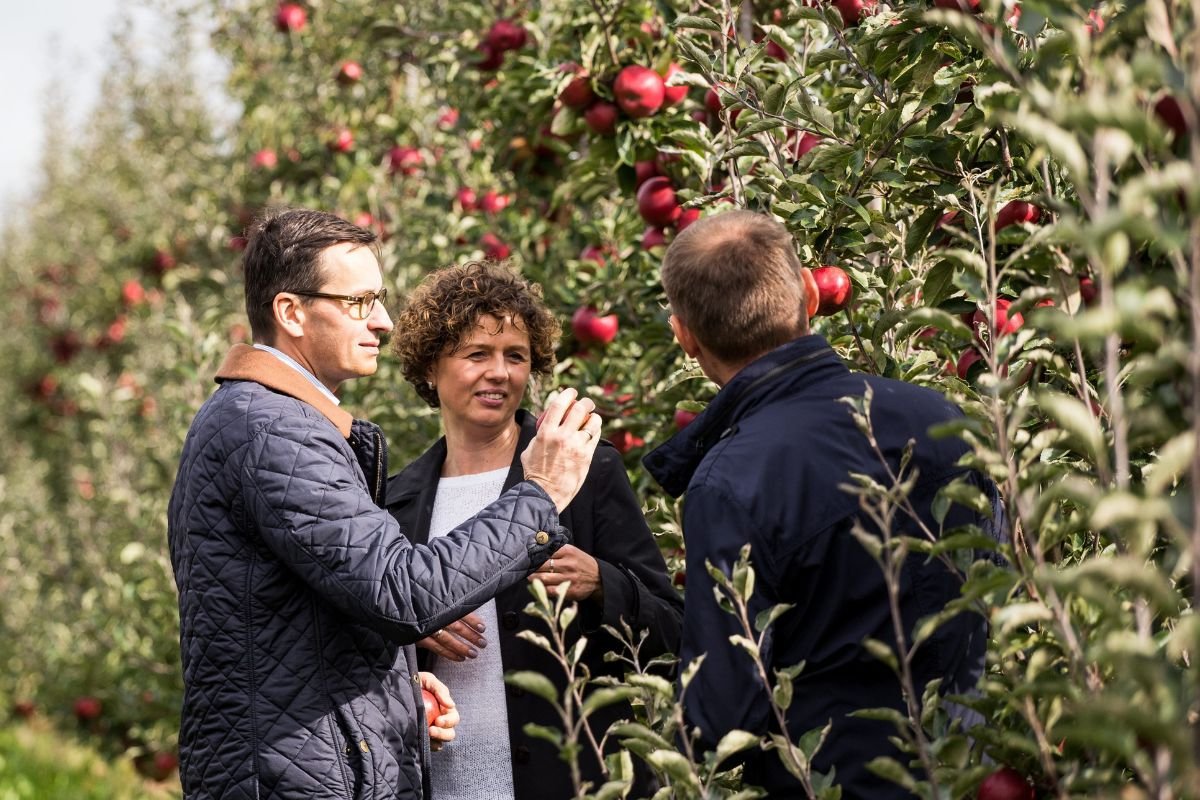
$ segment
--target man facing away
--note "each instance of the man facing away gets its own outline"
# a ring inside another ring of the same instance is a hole
[[[822,336],[809,333],[804,273],[786,228],[768,216],[733,210],[701,220],[679,234],[665,254],[661,278],[672,311],[671,324],[680,346],[721,389],[694,423],[645,458],[645,466],[673,497],[686,492],[683,522],[688,580],[680,658],[685,665],[703,653],[707,656],[684,698],[687,725],[699,727],[702,743],[711,749],[731,729],[778,732],[769,713],[768,695],[748,654],[728,639],[743,632],[733,617],[718,606],[706,561],[729,575],[743,545],[749,542],[756,581],[748,618],[780,602],[794,605],[774,623],[761,651],[768,673],[804,662],[786,718],[790,740],[832,721],[831,732],[812,765],[820,773],[834,768],[846,798],[908,798],[903,788],[871,773],[865,764],[882,754],[909,761],[887,741],[896,731],[892,723],[849,717],[857,709],[886,706],[906,712],[900,684],[892,670],[862,647],[867,636],[895,645],[884,573],[851,532],[856,522],[880,535],[855,498],[839,488],[861,472],[890,487],[885,468],[840,398],[861,396],[872,389],[871,417],[880,448],[894,472],[910,439],[915,441],[911,467],[918,477],[909,499],[930,531],[940,531],[929,508],[936,491],[966,470],[956,464],[967,448],[960,439],[931,439],[931,426],[961,417],[961,412],[936,392],[898,381],[850,372]],[[984,663],[986,624],[981,616],[960,613],[919,648],[914,665],[918,701],[928,680],[942,678],[942,692],[967,691],[976,683]],[[915,622],[959,596],[961,582],[940,561],[912,555],[904,567],[899,599],[903,626],[910,644]],[[788,774],[776,753],[758,751],[746,759],[745,783],[765,787],[772,798],[804,797],[800,784]],[[899,514],[895,535],[921,535],[915,523]],[[979,521],[957,506],[947,525]]]
[[[587,398],[571,405],[573,389],[551,400],[543,427],[523,456],[526,479],[449,535],[425,547],[413,547],[390,515],[378,506],[388,471],[380,429],[341,410],[334,392],[343,381],[375,373],[381,336],[392,329],[372,233],[320,211],[292,210],[266,217],[252,232],[244,257],[246,304],[255,346],[235,345],[217,374],[219,387],[198,412],[187,436],[169,508],[169,544],[179,594],[184,695],[180,740],[181,778],[187,798],[349,798],[404,799],[425,797],[430,732],[449,740],[453,731],[427,727],[421,697],[423,680],[451,702],[443,687],[416,670],[413,643],[436,632],[534,571],[569,538],[557,517],[584,481],[601,425]],[[458,719],[452,707],[436,722],[449,729]]]

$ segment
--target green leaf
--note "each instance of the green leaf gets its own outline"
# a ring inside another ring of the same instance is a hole
[[[1059,426],[1070,434],[1075,442],[1082,448],[1084,453],[1106,469],[1108,465],[1108,455],[1104,437],[1098,422],[1091,412],[1078,398],[1055,392],[1044,391],[1038,394],[1038,404]]]
[[[516,686],[527,691],[552,703],[556,703],[558,699],[558,691],[554,684],[543,674],[531,671],[518,671],[507,673],[504,679],[507,684]]]
[[[670,26],[677,30],[689,29],[711,31],[721,33],[721,26],[714,20],[710,18],[690,15],[684,15],[677,18]]]
[[[584,718],[588,717],[597,710],[604,707],[636,698],[639,694],[636,689],[629,687],[598,688],[587,695],[581,707],[581,713]]]
[[[721,739],[716,748],[716,763],[720,764],[733,755],[737,753],[758,745],[759,737],[746,731],[734,730],[725,734]]]
[[[673,781],[684,785],[695,790],[699,790],[699,782],[691,762],[684,755],[672,749],[670,750],[657,750],[649,754],[646,759],[649,764],[659,771],[664,773]]]

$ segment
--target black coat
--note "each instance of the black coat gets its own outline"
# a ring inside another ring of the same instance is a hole
[[[962,412],[936,392],[899,381],[851,372],[820,335],[809,335],[775,349],[743,368],[688,427],[645,458],[646,467],[672,496],[686,491],[684,519],[688,588],[681,656],[684,665],[702,653],[707,657],[689,687],[684,709],[687,722],[701,729],[703,743],[712,748],[728,730],[775,731],[765,689],[744,650],[729,644],[729,635],[743,631],[713,598],[713,582],[703,567],[707,559],[727,573],[747,542],[756,575],[749,619],[776,604],[791,604],[774,624],[761,649],[769,673],[803,663],[786,718],[791,740],[832,720],[832,731],[812,762],[819,773],[835,768],[845,798],[909,798],[902,788],[871,773],[865,765],[879,754],[907,761],[888,741],[896,732],[892,723],[849,716],[857,708],[906,708],[895,674],[862,646],[867,636],[892,645],[895,639],[883,571],[851,532],[856,523],[879,533],[854,496],[842,490],[859,473],[891,486],[882,462],[857,427],[843,398],[872,392],[871,417],[880,449],[894,472],[911,440],[911,502],[930,531],[940,531],[931,503],[939,488],[960,476],[987,491],[989,483],[958,464],[968,447],[960,438],[931,436],[930,428],[962,419]],[[983,617],[964,612],[941,626],[920,648],[913,666],[919,695],[927,682],[940,677],[942,692],[966,692],[975,685],[983,670],[987,631]],[[960,595],[961,582],[936,559],[912,554],[903,569],[899,603],[909,643],[917,621],[939,611]],[[799,784],[785,771],[777,753],[747,752],[745,780],[767,789],[771,798],[804,797]],[[959,505],[946,515],[946,529],[983,520]],[[895,533],[920,536],[911,521],[899,513]]]
[[[188,800],[352,800],[418,800],[424,796],[428,741],[416,672],[415,642],[485,603],[497,590],[518,584],[568,540],[549,497],[536,484],[524,483],[447,536],[436,551],[411,544],[394,520],[377,505],[386,473],[386,449],[379,429],[336,406],[295,370],[268,353],[237,344],[217,376],[222,385],[200,409],[188,433],[168,510],[168,538],[179,599],[184,694],[180,738],[180,777]]]
[[[573,544],[598,560],[603,588],[603,609],[588,600],[580,604],[579,622],[571,629],[577,634],[581,625],[589,640],[584,659],[593,676],[624,675],[620,662],[605,663],[604,652],[620,646],[600,628],[606,623],[620,629],[620,619],[649,633],[640,653],[643,663],[654,656],[677,651],[683,601],[671,584],[664,561],[630,485],[619,453],[607,442],[600,443],[587,478],[578,495],[559,517],[570,532]],[[513,686],[505,686],[516,797],[560,800],[572,794],[570,770],[551,743],[528,736],[522,729],[527,722],[562,729],[558,714],[548,702]],[[386,506],[415,543],[426,543],[438,481],[447,452],[444,438],[387,483]],[[561,694],[566,685],[561,668],[551,655],[516,635],[524,629],[546,632],[543,623],[523,610],[533,599],[527,586],[518,585],[496,595],[499,640],[504,671],[532,670],[552,679]],[[521,410],[516,418],[522,429],[516,453],[504,485],[506,489],[524,480],[519,457],[535,434],[535,418]],[[629,706],[620,703],[597,712],[591,719],[598,740],[612,721],[630,716]],[[584,779],[593,781],[593,790],[600,785],[599,767],[586,745],[579,761]],[[433,656],[428,650],[419,651],[426,667]]]

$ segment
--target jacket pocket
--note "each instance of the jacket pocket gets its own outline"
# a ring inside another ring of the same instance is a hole
[[[375,793],[375,772],[370,746],[351,710],[342,705],[335,705],[334,710],[334,717],[342,742],[342,757],[347,777],[347,789],[351,800],[373,800]]]

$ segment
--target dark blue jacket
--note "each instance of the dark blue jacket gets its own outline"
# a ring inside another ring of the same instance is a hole
[[[638,653],[642,663],[678,649],[683,602],[667,575],[665,561],[643,515],[617,450],[602,440],[580,491],[562,513],[559,521],[571,531],[573,544],[597,559],[603,587],[603,604],[581,602],[579,621],[568,630],[568,648],[583,634],[589,639],[581,661],[593,678],[624,676],[625,662],[604,660],[606,651],[626,652],[601,626],[609,625],[620,631],[622,621],[646,637]],[[561,730],[561,720],[550,703],[515,686],[505,685],[506,703],[515,792],[521,800],[560,800],[573,794],[570,769],[554,744],[524,731],[528,722]],[[563,670],[551,653],[519,636],[523,630],[547,635],[546,625],[524,611],[533,599],[527,587],[517,585],[496,595],[496,609],[501,629],[488,635],[497,637],[505,672],[532,670],[550,678],[561,696],[567,684]],[[387,483],[386,506],[415,543],[427,543],[437,485],[447,455],[444,437]],[[519,457],[536,433],[535,417],[519,409],[516,421],[522,430],[504,487],[518,485],[525,477]],[[627,703],[617,703],[596,711],[589,720],[598,740],[613,722],[633,715]],[[583,780],[592,782],[594,792],[602,783],[601,766],[586,743],[576,758]],[[648,796],[653,792],[645,776],[640,775],[632,796]],[[423,668],[435,659],[429,650],[419,650]],[[616,750],[616,739],[609,739],[609,751]]]
[[[428,739],[412,643],[479,606],[505,588],[520,583],[568,539],[549,498],[535,483],[520,483],[455,532],[426,547],[414,546],[380,505],[387,467],[383,438],[375,425],[352,419],[297,372],[269,353],[238,345],[217,374],[222,385],[200,409],[187,436],[168,514],[170,551],[179,593],[184,697],[180,737],[181,779],[188,800],[280,799],[415,800],[424,796]]]
[[[772,729],[767,694],[744,650],[729,645],[729,635],[743,631],[716,603],[706,560],[728,574],[743,545],[750,542],[756,580],[750,616],[780,602],[795,606],[776,621],[761,651],[769,671],[804,663],[786,721],[792,740],[833,720],[831,733],[813,763],[819,773],[834,767],[847,799],[909,797],[901,788],[870,773],[864,766],[874,757],[888,754],[907,762],[886,740],[897,732],[890,723],[851,718],[848,713],[866,707],[906,708],[894,673],[861,646],[867,636],[893,645],[895,639],[882,570],[850,532],[856,522],[877,533],[855,498],[838,488],[860,472],[890,486],[882,463],[839,399],[874,390],[871,416],[879,445],[894,471],[909,440],[915,443],[911,465],[918,477],[910,499],[927,525],[939,531],[928,506],[938,489],[965,471],[957,463],[968,447],[958,438],[931,439],[929,427],[961,417],[961,412],[938,393],[898,381],[851,372],[821,336],[811,334],[769,352],[740,371],[691,425],[645,458],[645,466],[672,496],[687,492],[684,510],[687,586],[681,655],[684,665],[703,654],[706,658],[685,699],[686,720],[701,729],[704,744],[712,748],[727,731],[739,728],[761,734]],[[919,649],[915,666],[919,686],[938,676],[945,679],[943,691],[963,691],[974,685],[983,669],[987,624],[976,614],[960,614]],[[905,631],[960,594],[960,582],[938,561],[911,555],[905,567],[900,601]],[[772,798],[803,797],[799,784],[786,773],[776,753],[756,752],[746,762],[745,782],[767,788]],[[977,520],[958,506],[947,520],[949,526]],[[900,516],[894,533],[916,535],[913,524]]]

